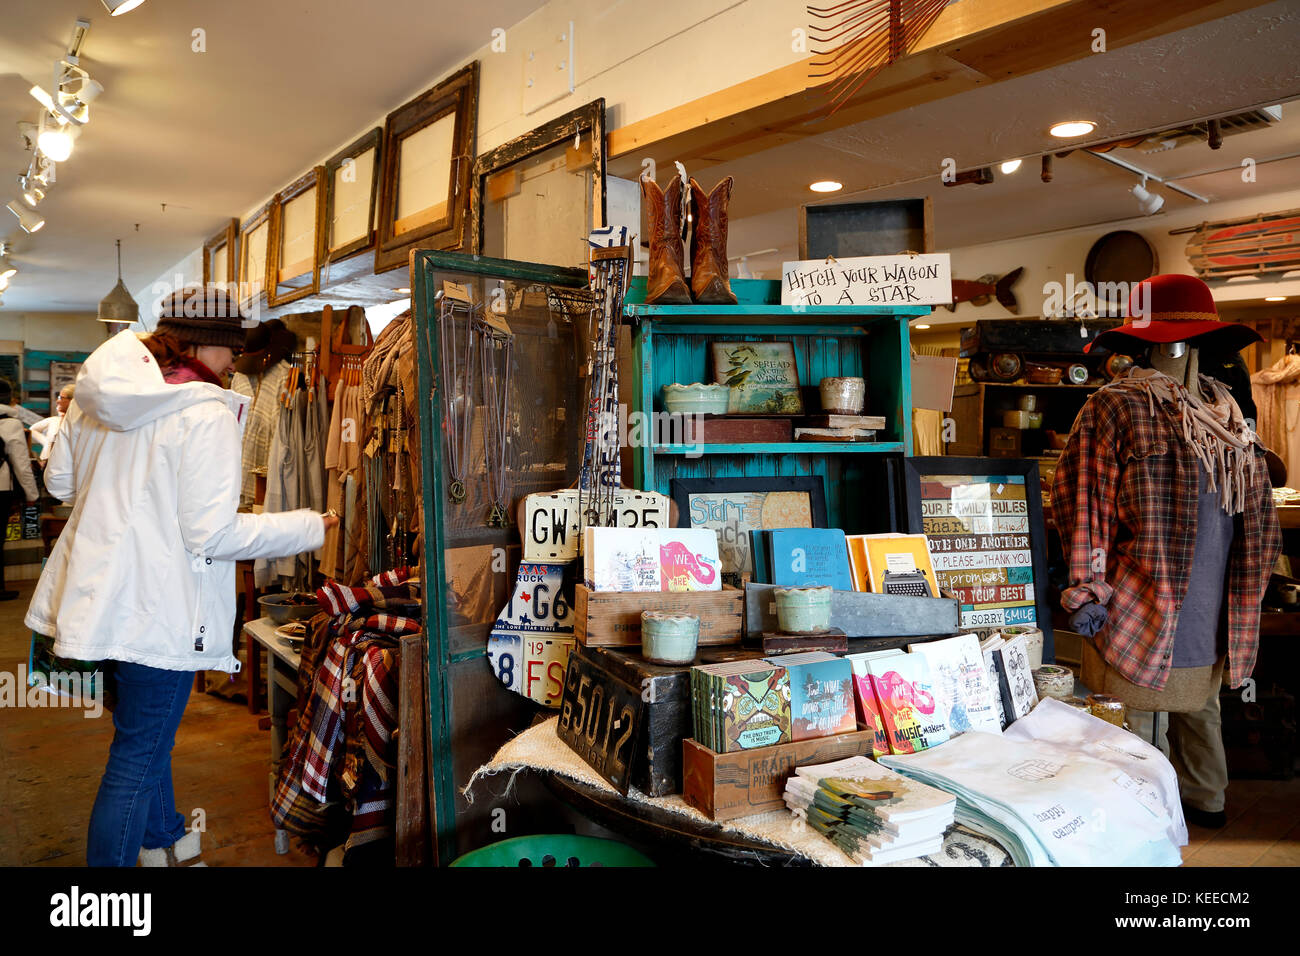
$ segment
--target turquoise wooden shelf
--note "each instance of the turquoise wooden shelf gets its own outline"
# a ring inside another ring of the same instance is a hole
[[[651,446],[653,453],[666,455],[721,454],[737,455],[768,454],[805,454],[822,453],[826,454],[903,453],[907,450],[902,442],[791,442],[787,443],[771,443],[759,445],[747,444],[672,444]]]
[[[629,400],[630,412],[662,413],[662,388],[669,383],[713,382],[709,345],[717,341],[787,341],[793,344],[806,408],[817,409],[816,387],[824,376],[863,376],[867,383],[866,414],[884,416],[886,425],[874,443],[790,442],[760,444],[656,444],[632,449],[636,487],[671,494],[672,479],[820,475],[825,481],[828,523],[852,531],[902,530],[885,514],[895,503],[890,492],[889,462],[912,453],[909,320],[930,313],[929,307],[796,307],[779,305],[780,283],[766,280],[732,280],[739,303],[734,306],[644,306],[644,278],[636,278],[630,290],[624,316],[633,322],[634,375]]]

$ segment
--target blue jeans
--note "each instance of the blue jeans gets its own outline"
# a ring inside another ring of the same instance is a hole
[[[142,847],[152,849],[169,847],[186,834],[185,818],[175,810],[170,759],[177,729],[187,703],[195,673],[159,669],[129,662],[116,662],[117,703],[113,715],[115,734],[91,816],[88,839],[87,860],[89,866],[134,866]]]

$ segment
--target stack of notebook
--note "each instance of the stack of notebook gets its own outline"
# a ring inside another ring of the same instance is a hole
[[[954,823],[955,797],[938,789],[909,779],[860,755],[831,763],[799,767],[787,782],[784,798],[789,808],[856,862],[865,866],[886,864],[939,852],[945,830]]]
[[[791,742],[792,732],[790,675],[785,667],[761,660],[744,660],[692,667],[691,675],[694,740],[719,754]]]

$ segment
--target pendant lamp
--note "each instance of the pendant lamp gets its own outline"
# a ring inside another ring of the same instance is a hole
[[[121,276],[120,238],[117,242],[118,282],[107,296],[99,303],[98,320],[103,322],[118,323],[133,323],[139,319],[138,305],[125,286]]]

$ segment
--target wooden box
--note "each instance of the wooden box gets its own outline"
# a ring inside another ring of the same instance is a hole
[[[683,740],[683,800],[716,822],[784,808],[783,794],[786,782],[796,767],[827,762],[857,755],[871,756],[874,731],[860,730],[853,733],[795,742],[733,753],[719,754],[691,739]]]
[[[683,420],[683,433],[682,444],[704,443],[709,444],[789,443],[793,437],[793,423],[791,418],[763,418],[712,416],[686,416]]]
[[[649,796],[660,797],[682,792],[682,744],[693,732],[690,680],[691,665],[673,666],[650,663],[632,650],[588,646],[574,649],[574,653],[583,656],[596,666],[623,682],[641,690],[647,708],[635,741],[631,778],[632,786]],[[761,651],[736,647],[718,647],[703,650],[694,663],[714,663],[734,659],[760,657]]]
[[[720,591],[680,592],[595,592],[580,583],[576,585],[575,609],[576,613],[575,633],[577,641],[585,645],[639,647],[641,642],[640,614],[644,611],[660,611],[677,614],[691,614],[700,617],[700,646],[739,644],[742,636],[744,593],[741,589],[726,586]]]
[[[1018,428],[994,427],[989,430],[989,446],[988,453],[989,457],[996,457],[1017,458],[1021,457],[1023,432]]]

